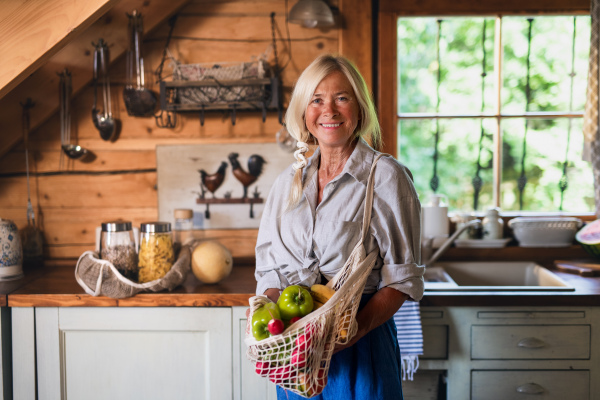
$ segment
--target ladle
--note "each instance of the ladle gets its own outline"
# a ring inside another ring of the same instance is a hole
[[[88,154],[88,150],[78,145],[70,144],[64,144],[61,146],[63,151],[69,158],[74,159],[79,159]]]
[[[72,159],[79,159],[88,154],[88,150],[78,145],[74,145],[70,143],[70,132],[71,120],[70,107],[72,87],[71,84],[71,75],[66,68],[60,75],[60,101],[61,135],[61,146],[63,153]]]
[[[92,110],[92,116],[94,124],[99,131],[102,139],[107,141],[112,140],[116,130],[116,122],[112,115],[110,93],[110,86],[107,69],[106,70],[107,47],[103,39],[99,39],[99,40],[94,53],[94,102]],[[98,62],[100,65],[102,77],[103,100],[104,108],[103,112],[100,112],[97,108]]]
[[[144,63],[142,55],[142,44],[141,35],[143,32],[143,26],[142,15],[135,9],[129,17],[130,39],[130,48],[127,55],[127,85],[123,91],[124,101],[129,116],[143,117],[152,116],[157,103],[157,99],[154,93],[145,87],[144,68]],[[135,72],[135,81],[133,76]]]

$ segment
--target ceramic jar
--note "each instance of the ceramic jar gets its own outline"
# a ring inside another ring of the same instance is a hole
[[[482,222],[483,240],[495,240],[503,238],[503,221],[500,216],[498,208],[490,208],[486,213]]]
[[[19,233],[16,224],[10,220],[0,218],[0,281],[18,279],[23,276],[22,266],[23,262],[23,249]]]

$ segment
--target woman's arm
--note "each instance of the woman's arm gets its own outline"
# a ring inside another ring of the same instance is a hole
[[[375,293],[371,299],[367,303],[357,314],[356,318],[358,325],[357,335],[349,342],[345,345],[337,345],[334,349],[334,353],[351,346],[373,329],[377,328],[393,316],[409,296],[404,293],[400,292],[392,288],[384,287]]]

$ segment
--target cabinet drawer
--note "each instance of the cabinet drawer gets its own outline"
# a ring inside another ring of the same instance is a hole
[[[590,325],[473,325],[471,329],[471,359],[590,359]]]
[[[487,400],[526,399],[561,400],[570,399],[585,400],[590,398],[590,380],[589,371],[574,371],[570,370],[558,371],[525,370],[497,371],[480,371],[476,370],[471,372],[471,400],[483,399]]]
[[[448,359],[448,325],[423,325],[423,355],[419,357],[422,359]]]

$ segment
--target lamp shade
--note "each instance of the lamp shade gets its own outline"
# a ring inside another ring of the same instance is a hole
[[[325,2],[321,0],[299,0],[291,9],[288,18],[289,22],[296,23],[308,28],[323,27],[334,26],[334,18],[331,10]]]

